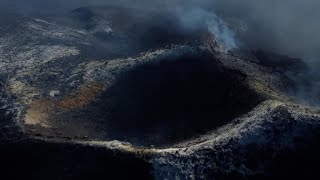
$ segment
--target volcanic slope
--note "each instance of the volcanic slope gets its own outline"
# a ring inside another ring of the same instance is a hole
[[[127,9],[110,7],[104,14],[99,10],[83,7],[70,12],[62,17],[42,16],[23,16],[16,14],[5,14],[1,20],[4,25],[0,27],[0,90],[1,94],[0,109],[2,158],[8,166],[3,170],[13,176],[36,179],[70,179],[96,176],[125,178],[132,177],[164,179],[209,179],[240,178],[301,175],[318,175],[319,147],[319,108],[300,104],[294,95],[294,85],[283,69],[290,70],[291,64],[281,63],[277,64],[269,60],[275,58],[287,60],[287,57],[272,54],[254,53],[245,57],[235,53],[226,53],[205,26],[190,32],[179,32],[179,23],[172,18],[167,18],[160,13],[153,19],[142,19]],[[156,26],[159,24],[171,24],[172,26]],[[174,26],[177,31],[167,29]],[[24,172],[19,174],[13,170]]]

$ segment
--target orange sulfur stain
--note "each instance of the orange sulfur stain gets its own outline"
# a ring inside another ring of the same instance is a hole
[[[68,111],[84,107],[94,101],[100,94],[104,90],[103,85],[95,84],[88,85],[82,86],[75,92],[63,99],[59,101],[54,101],[48,98],[36,100],[32,102],[26,112],[25,118],[24,120],[26,125],[39,125],[45,127],[50,127],[49,119],[49,115],[55,110],[64,111]]]

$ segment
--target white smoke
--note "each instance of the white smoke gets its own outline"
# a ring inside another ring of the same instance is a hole
[[[284,54],[294,57],[305,58],[306,62],[309,59],[319,58],[320,38],[319,34],[320,24],[320,0],[259,0],[214,0],[210,1],[206,0],[206,6],[212,7],[216,13],[223,17],[226,21],[235,22],[239,24],[243,24],[246,27],[244,32],[241,33],[242,41],[252,48],[259,48]]]
[[[295,81],[296,89],[296,90],[295,94],[299,101],[305,104],[320,106],[320,73],[319,69],[320,65],[319,59],[309,58],[305,58],[307,63],[308,68],[307,71],[302,72],[297,74],[296,73],[292,74],[293,73],[288,72],[288,76]]]
[[[135,9],[137,14],[145,14],[145,12],[160,11],[164,11],[163,16],[171,16],[164,12],[170,12],[177,15],[185,31],[189,31],[190,32],[204,26],[207,26],[209,32],[213,35],[215,39],[226,52],[237,47],[237,45],[234,34],[223,20],[216,15],[212,9],[210,10],[203,7],[203,5],[207,0],[169,0],[155,0],[151,1],[147,0],[137,0],[133,1],[127,0],[117,0],[119,1],[111,0],[106,1],[100,0],[71,0],[67,1],[61,0],[52,1],[48,0],[17,0],[13,1],[9,0],[0,0],[0,6],[7,6],[14,7],[18,11],[25,13],[46,13],[50,15],[55,14],[60,14],[64,11],[68,12],[74,9],[84,6],[117,6],[131,9]]]
[[[224,50],[228,51],[237,48],[237,46],[234,32],[230,30],[226,24],[214,14],[210,14],[207,19],[206,22],[208,26],[208,29],[214,36],[224,49]]]
[[[181,21],[186,29],[191,29],[201,25],[198,23],[204,23],[207,27],[209,32],[213,35],[215,39],[225,51],[228,51],[237,48],[237,46],[235,34],[222,19],[217,16],[212,10],[210,11],[199,8],[184,9],[178,8],[177,12],[178,12]]]

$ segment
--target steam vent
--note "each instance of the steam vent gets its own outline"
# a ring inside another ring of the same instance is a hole
[[[29,15],[0,11],[0,158],[2,163],[1,174],[5,177],[29,179],[127,179],[131,178],[144,179],[244,179],[308,175],[319,176],[320,144],[320,111],[318,107],[303,104],[297,99],[296,87],[288,72],[299,74],[306,68],[302,61],[264,51],[226,50],[227,43],[211,30],[206,22],[198,21],[194,28],[186,28],[183,20],[173,13],[160,11],[148,11],[137,14],[132,8],[111,7],[83,7],[72,10],[58,16],[48,15]]]

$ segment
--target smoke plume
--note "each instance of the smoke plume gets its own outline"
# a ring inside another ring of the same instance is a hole
[[[320,65],[320,36],[318,35],[320,28],[320,0],[212,0],[109,0],[57,0],[53,1],[49,0],[0,0],[0,7],[7,7],[22,13],[41,13],[52,14],[63,13],[82,6],[101,6],[114,5],[131,8],[135,8],[137,14],[145,11],[149,11],[165,9],[178,14],[181,22],[186,29],[191,29],[200,24],[199,22],[207,24],[209,30],[226,50],[228,50],[238,47],[243,47],[251,49],[260,49],[303,59],[303,60],[309,67],[309,71],[300,74],[296,74],[291,77],[297,84],[299,94],[305,99],[312,99],[319,94],[320,75],[319,71]]]
[[[48,0],[27,0],[29,1],[21,0],[2,0],[2,6],[5,6],[16,12],[24,14],[39,14],[54,15],[66,13],[72,11],[73,9],[85,6],[91,7],[98,6],[116,6],[126,8],[135,9],[135,14],[145,14],[145,12],[151,12],[153,11],[157,12],[162,11],[164,16],[169,15],[167,16],[173,15],[177,16],[178,26],[181,26],[185,29],[181,29],[182,33],[196,29],[200,26],[206,25],[209,32],[213,34],[224,50],[228,51],[237,47],[234,33],[231,31],[226,23],[216,15],[212,9],[203,8],[203,2],[201,1],[188,0],[184,1],[178,0],[165,1],[159,0],[150,1],[146,0],[137,0],[133,1],[127,0],[113,0],[109,1],[99,0],[67,0],[69,1],[59,0],[52,1]]]
[[[316,0],[262,0],[258,1],[254,0],[67,0],[57,0],[53,1],[49,0],[0,0],[1,7],[10,7],[18,11],[26,13],[46,13],[50,14],[66,12],[82,6],[101,6],[114,5],[132,8],[136,8],[138,13],[145,11],[157,10],[164,8],[177,11],[185,22],[190,23],[189,27],[197,24],[198,19],[207,19],[207,23],[212,25],[209,29],[218,36],[216,37],[233,48],[236,44],[232,32],[220,18],[221,18],[229,24],[234,26],[243,43],[250,47],[256,48],[260,48],[306,59],[314,59],[319,57],[320,39],[318,32],[320,28],[320,23],[319,19],[320,15],[320,1]]]
[[[313,104],[320,105],[320,99],[320,37],[319,33],[320,29],[320,1],[316,0],[264,0],[260,1],[252,0],[216,0],[207,2],[225,21],[235,25],[238,36],[245,45],[253,49],[261,49],[287,55],[294,57],[300,58],[305,62],[310,70],[296,74],[291,74],[289,77],[296,82],[297,90],[296,94],[303,101]]]

